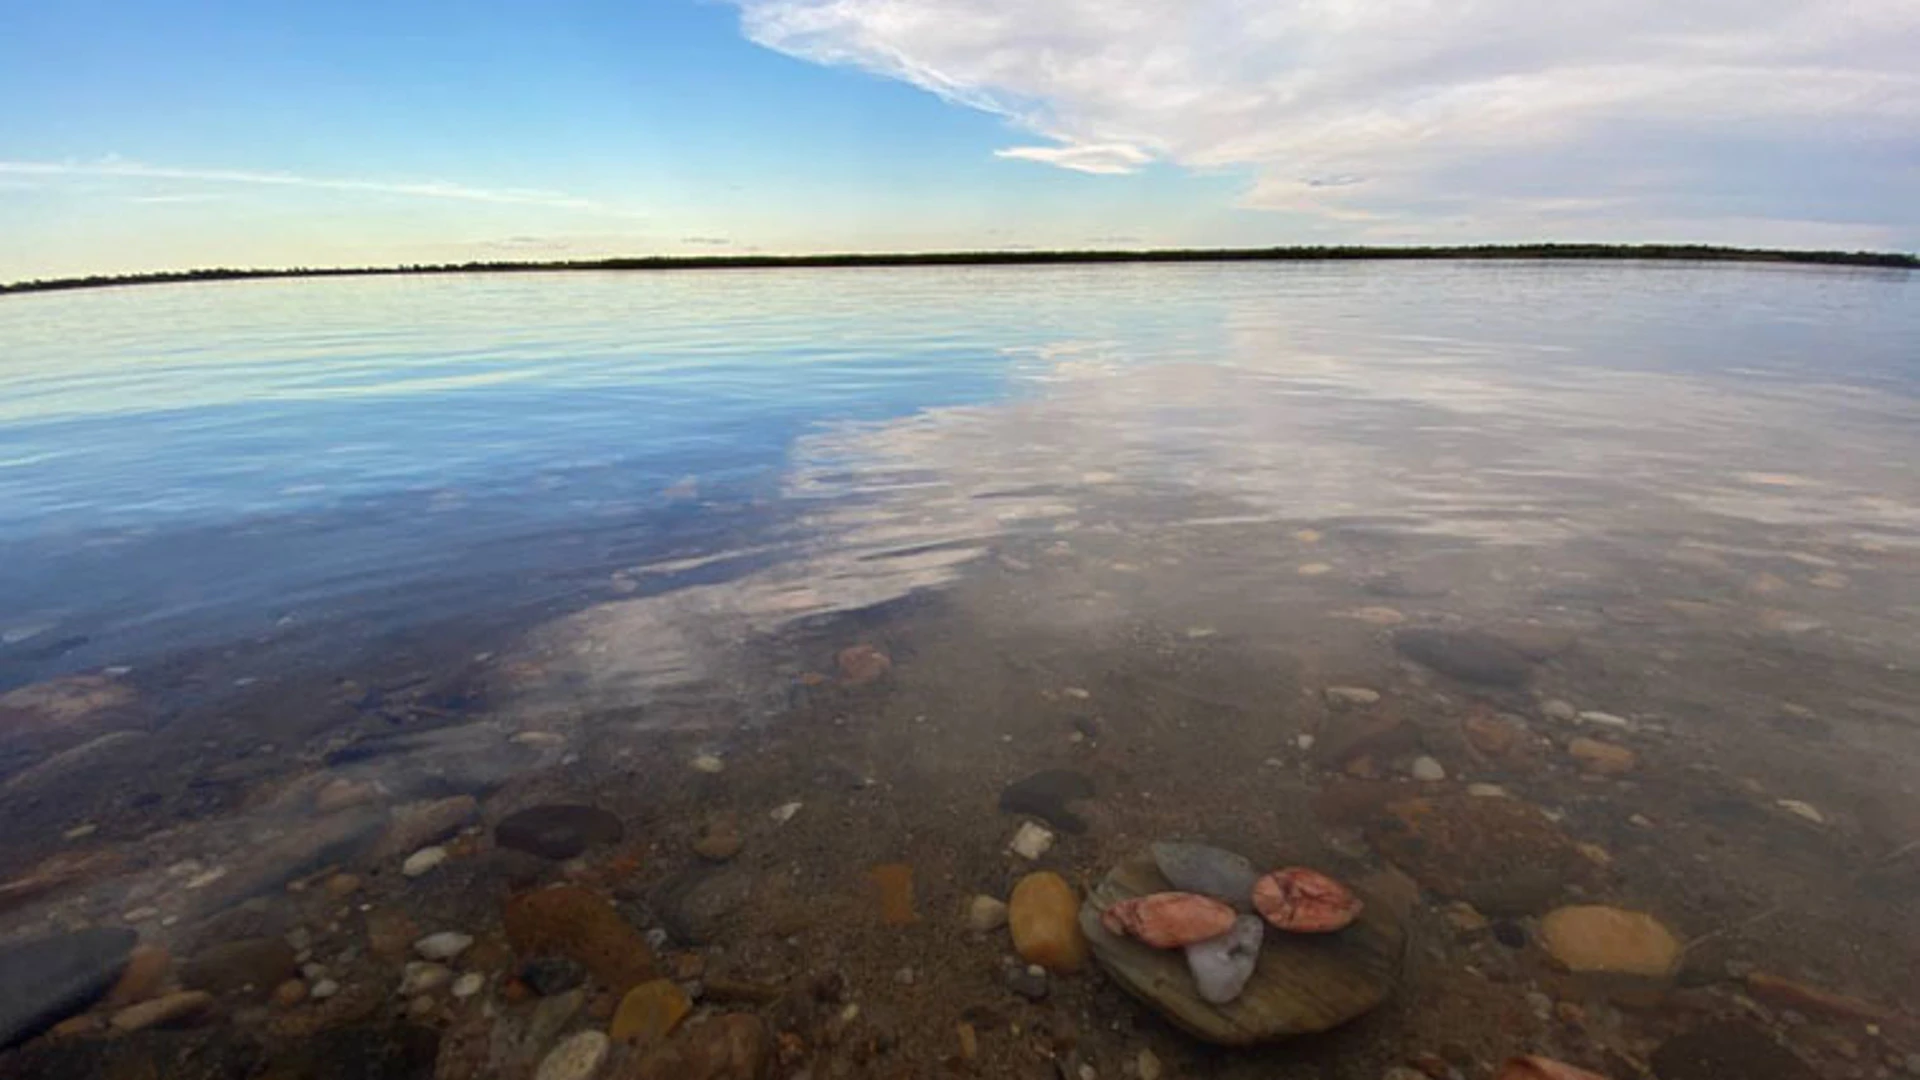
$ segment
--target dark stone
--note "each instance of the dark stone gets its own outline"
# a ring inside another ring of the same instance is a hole
[[[180,973],[182,983],[190,988],[225,994],[251,990],[254,996],[264,998],[277,986],[296,974],[298,966],[295,950],[281,938],[260,937],[222,943],[203,950],[184,965]]]
[[[1086,831],[1086,822],[1068,809],[1066,804],[1072,801],[1093,798],[1096,789],[1088,777],[1072,770],[1053,769],[1040,772],[1009,784],[1000,795],[999,807],[1003,812],[1031,815],[1069,833],[1082,833]]]
[[[125,928],[96,928],[14,944],[0,950],[0,1047],[11,1047],[90,1005],[110,988],[125,966],[139,935]]]
[[[1462,681],[1497,686],[1518,686],[1526,682],[1532,671],[1532,663],[1523,652],[1504,640],[1481,631],[1414,628],[1397,632],[1393,638],[1395,648],[1402,656]]]
[[[499,846],[557,860],[569,859],[581,854],[591,847],[618,843],[625,834],[619,818],[609,812],[593,806],[566,804],[546,804],[521,810],[502,820],[495,828],[495,839]]]
[[[519,968],[519,977],[543,997],[558,995],[579,986],[585,981],[586,973],[584,966],[568,958],[556,956],[547,956],[528,960]]]
[[[1650,1061],[1655,1075],[1664,1080],[1817,1080],[1817,1074],[1792,1052],[1777,1044],[1766,1029],[1740,1019],[1714,1022],[1670,1038],[1655,1051]]]
[[[656,895],[654,907],[662,924],[676,940],[689,944],[702,945],[725,939],[731,920],[753,897],[753,879],[744,871],[733,867],[704,872],[696,871],[680,875],[663,884]]]
[[[322,1031],[298,1042],[272,1063],[269,1075],[276,1080],[432,1080],[441,1037],[434,1030],[402,1022],[379,1022]]]
[[[1008,986],[1013,992],[1030,1001],[1038,1002],[1043,1000],[1048,996],[1050,987],[1049,981],[1044,972],[1033,972],[1024,967],[1015,967],[1009,971],[1007,978]]]
[[[1526,932],[1518,923],[1511,920],[1499,920],[1492,925],[1493,937],[1501,944],[1509,948],[1518,949],[1525,947],[1527,940]]]

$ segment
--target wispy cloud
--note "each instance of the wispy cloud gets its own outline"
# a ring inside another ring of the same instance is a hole
[[[730,246],[732,242],[731,238],[710,236],[687,236],[681,238],[681,243],[686,245],[719,247]]]
[[[100,178],[290,188],[539,207],[625,216],[632,214],[589,199],[558,192],[530,189],[477,187],[441,181],[394,181],[373,179],[307,176],[283,172],[175,167],[109,158],[89,162],[0,161],[0,177],[51,178]],[[150,201],[180,201],[185,193],[166,192],[143,197]]]
[[[1920,4],[1904,0],[1616,0],[1480,0],[1464,5],[1408,0],[824,0],[729,0],[740,10],[744,34],[763,46],[822,64],[860,67],[997,115],[1048,144],[1007,148],[998,155],[1092,173],[1127,174],[1152,161],[1250,174],[1242,205],[1387,230],[1471,218],[1487,236],[1511,230],[1588,228],[1596,236],[1710,220],[1805,222],[1808,234],[1920,239],[1920,205],[1909,186],[1919,164]],[[1605,214],[1554,211],[1605,202]]]

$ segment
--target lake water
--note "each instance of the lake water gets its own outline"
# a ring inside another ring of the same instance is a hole
[[[126,997],[0,1059],[0,1076],[60,1076],[188,1058],[209,1075],[525,1076],[564,1032],[607,1028],[623,979],[589,963],[578,1003],[524,967],[540,950],[502,921],[513,896],[562,880],[612,903],[704,1011],[757,1016],[778,1076],[1141,1075],[1144,1050],[1172,1075],[1381,1077],[1396,1066],[1483,1079],[1510,1054],[1540,1053],[1612,1076],[1885,1076],[1919,1070],[1920,806],[1920,284],[1908,272],[1782,267],[1487,262],[875,269],[341,279],[162,286],[0,298],[0,937],[71,942],[80,928],[124,925],[172,954],[170,979],[215,995],[132,1035],[106,1023]],[[1208,840],[1263,865],[1313,865],[1355,885],[1404,940],[1356,1020],[1258,1048],[1215,1049],[1128,994],[1111,958],[1030,986],[1005,932],[968,929],[970,897],[1003,898],[1037,864],[1085,892],[1155,839]],[[583,855],[545,859],[494,826],[558,803],[605,810]],[[448,965],[474,986],[401,986],[414,937],[446,929],[479,939]],[[102,987],[54,1009],[42,973],[0,991],[8,1042],[85,1007]],[[1649,913],[1661,927],[1597,944],[1582,904]],[[1055,834],[1036,864],[1006,849],[1024,820]],[[448,859],[414,877],[400,863],[431,846]],[[623,1047],[606,1075],[652,1075]],[[224,977],[250,947],[253,980]]]

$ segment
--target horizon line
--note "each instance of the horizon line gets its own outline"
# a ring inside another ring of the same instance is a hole
[[[1233,248],[995,250],[871,253],[656,255],[557,260],[497,260],[380,266],[205,268],[46,278],[0,283],[0,294],[45,292],[151,284],[285,278],[503,273],[726,269],[1010,265],[1059,265],[1110,263],[1272,261],[1466,260],[1483,259],[1757,262],[1920,269],[1920,254],[1899,252],[1750,248],[1703,244],[1548,242],[1464,245],[1304,245]]]

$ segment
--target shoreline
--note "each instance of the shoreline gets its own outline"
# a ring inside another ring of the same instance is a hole
[[[589,271],[655,271],[717,269],[1116,264],[1149,263],[1367,261],[1575,260],[1768,263],[1847,266],[1905,270],[1920,269],[1920,257],[1912,253],[1735,248],[1704,245],[1547,244],[1406,247],[1318,246],[1204,249],[1015,251],[786,255],[642,256],[586,260],[502,261],[369,267],[214,268],[30,280],[0,284],[0,295],[153,284],[259,279]]]

